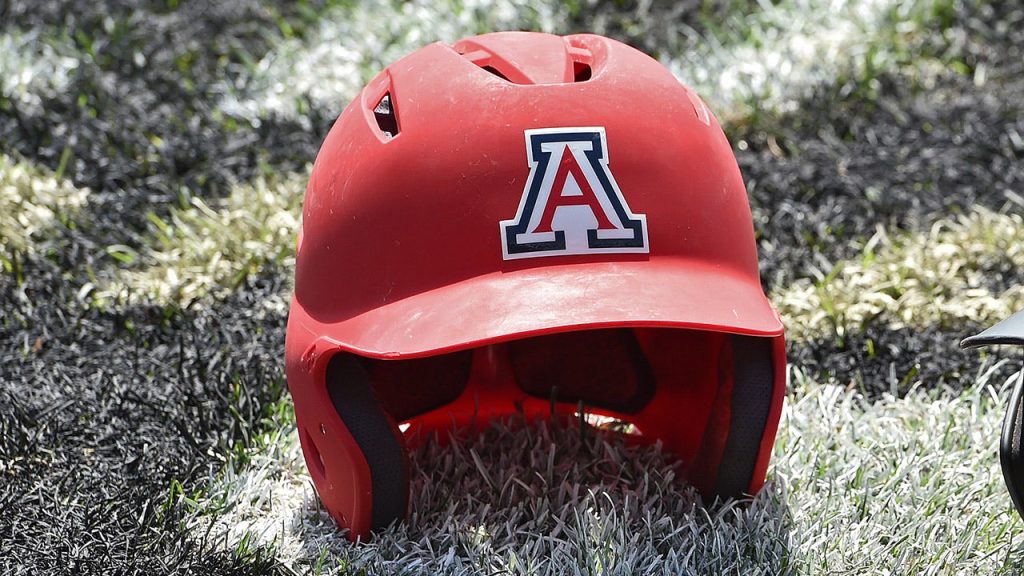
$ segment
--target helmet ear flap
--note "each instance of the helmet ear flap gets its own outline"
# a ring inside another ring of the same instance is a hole
[[[767,338],[733,335],[724,341],[719,361],[719,382],[709,419],[695,462],[691,467],[691,481],[706,497],[736,498],[750,492],[773,401],[775,371],[772,359],[772,340]]]
[[[407,511],[409,495],[409,467],[406,447],[403,435],[374,393],[369,373],[358,357],[347,353],[339,353],[330,360],[326,372],[326,387],[336,412],[358,445],[369,468],[372,486],[371,530],[384,529],[395,520],[403,518]]]
[[[1000,443],[1000,459],[1004,480],[1019,515],[1024,519],[1024,437],[1024,380],[1024,372],[1020,372],[1008,403],[1006,413],[1004,417]]]

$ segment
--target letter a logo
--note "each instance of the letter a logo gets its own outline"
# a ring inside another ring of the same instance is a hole
[[[516,215],[513,219],[500,222],[504,260],[546,256],[617,253],[649,253],[645,214],[633,214],[609,169],[605,130],[601,127],[583,128],[556,128],[529,130],[525,131],[527,152],[530,171]]]

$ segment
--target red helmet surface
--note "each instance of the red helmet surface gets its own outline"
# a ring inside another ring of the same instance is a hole
[[[744,186],[729,143],[704,103],[655,60],[628,46],[600,36],[505,32],[425,47],[392,64],[368,84],[341,114],[319,151],[306,194],[286,344],[286,367],[306,463],[325,507],[351,537],[363,537],[405,515],[409,492],[405,447],[418,429],[474,423],[519,412],[535,418],[549,413],[553,398],[559,411],[571,414],[581,401],[590,411],[634,423],[644,439],[659,440],[680,458],[689,479],[708,497],[754,494],[763,484],[786,386],[783,328],[761,289],[752,222]]]

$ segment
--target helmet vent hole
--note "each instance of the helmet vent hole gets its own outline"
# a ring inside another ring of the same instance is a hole
[[[511,80],[501,72],[495,68],[489,65],[485,66],[480,67],[486,71],[506,81],[511,82]]]
[[[574,62],[574,82],[583,82],[591,79],[592,71],[590,65],[586,63],[577,61],[578,62]]]
[[[373,111],[376,122],[382,133],[389,139],[394,137],[399,133],[399,129],[397,119],[394,108],[391,101],[390,93],[386,93],[374,107]]]

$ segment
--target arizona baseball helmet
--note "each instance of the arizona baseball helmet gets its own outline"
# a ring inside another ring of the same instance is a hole
[[[637,440],[658,441],[679,458],[689,480],[708,498],[755,494],[763,484],[785,392],[784,329],[760,285],[753,225],[743,182],[727,139],[703,101],[656,61],[627,45],[599,36],[504,32],[427,46],[393,63],[372,80],[340,114],[317,155],[306,193],[286,343],[286,368],[305,460],[324,506],[352,538],[365,537],[406,514],[409,486],[407,447],[430,430],[480,427],[490,419],[519,414],[528,419],[585,411],[634,424]]]

